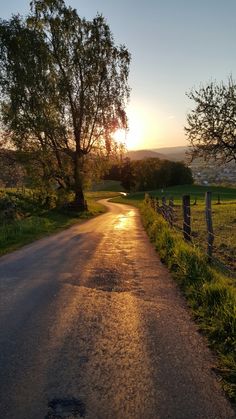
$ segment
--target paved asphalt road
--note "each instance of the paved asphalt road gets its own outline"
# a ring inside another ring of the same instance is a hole
[[[93,419],[229,419],[235,416],[221,391],[219,384],[212,370],[214,361],[190,316],[181,295],[166,269],[160,262],[143,229],[136,209],[118,204],[106,203],[111,211],[94,219],[42,240],[4,257],[0,261],[0,419],[86,418]]]

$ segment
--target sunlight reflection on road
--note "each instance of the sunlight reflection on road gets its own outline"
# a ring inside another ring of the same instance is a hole
[[[114,229],[117,230],[127,229],[129,226],[129,228],[131,227],[131,223],[133,223],[133,218],[135,214],[135,212],[134,210],[130,210],[127,214],[123,215],[121,215],[118,217],[117,218],[116,224],[114,225]]]

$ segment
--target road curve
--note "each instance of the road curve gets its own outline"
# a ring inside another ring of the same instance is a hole
[[[109,210],[106,214],[34,243],[0,259],[0,418],[5,419],[84,418],[95,419],[228,419],[236,417],[223,394],[212,370],[214,360],[191,318],[181,295],[167,270],[161,263],[145,233],[137,210],[128,206],[103,201]]]

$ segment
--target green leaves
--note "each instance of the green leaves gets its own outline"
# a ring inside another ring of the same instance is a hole
[[[129,96],[128,80],[130,55],[125,46],[116,47],[110,29],[103,16],[97,15],[91,22],[79,17],[76,10],[66,6],[63,0],[33,0],[31,4],[31,12],[25,20],[14,16],[10,21],[0,22],[0,41],[1,47],[0,70],[0,86],[2,97],[2,120],[5,126],[12,134],[12,146],[27,151],[34,150],[34,154],[51,156],[52,164],[48,166],[48,161],[39,157],[40,165],[47,166],[47,172],[56,165],[63,178],[70,179],[71,187],[78,188],[83,172],[83,161],[88,153],[106,153],[111,150],[112,134],[117,128],[127,128],[127,120],[125,109]],[[70,172],[76,173],[73,180]],[[71,168],[67,167],[69,159]]]

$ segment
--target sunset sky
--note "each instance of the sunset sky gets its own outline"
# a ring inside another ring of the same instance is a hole
[[[187,111],[193,106],[185,94],[193,87],[199,87],[200,83],[205,83],[212,80],[226,80],[229,75],[235,76],[236,60],[236,0],[145,0],[72,0],[65,2],[76,8],[81,16],[88,18],[94,17],[97,12],[102,13],[107,19],[115,38],[116,43],[126,44],[132,55],[132,61],[130,74],[131,98],[128,111],[130,129],[127,138],[127,146],[132,149],[153,148],[182,145],[186,144],[183,127],[185,123]],[[2,18],[9,18],[12,13],[25,14],[29,8],[29,0],[0,0]],[[122,135],[118,135],[119,139],[123,139]]]

